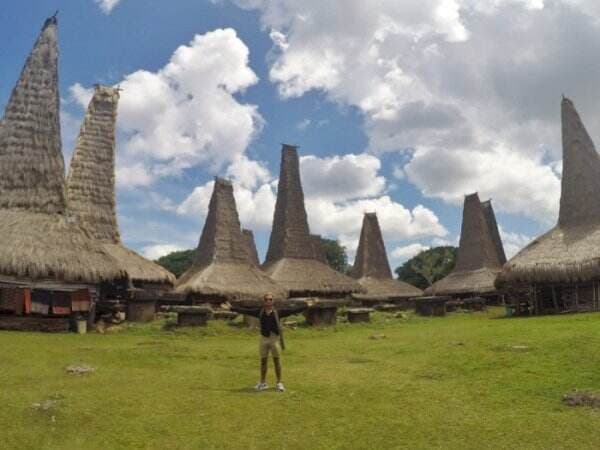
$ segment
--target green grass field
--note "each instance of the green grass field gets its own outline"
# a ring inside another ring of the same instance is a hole
[[[118,333],[78,335],[58,335],[0,332],[0,448],[100,449],[141,448],[147,449],[262,448],[268,449],[381,448],[600,448],[600,409],[564,406],[561,397],[574,389],[600,391],[600,313],[521,319],[498,319],[502,311],[494,308],[486,313],[453,313],[443,318],[420,318],[410,315],[404,319],[377,313],[371,324],[352,325],[345,323],[326,329],[301,328],[287,331],[287,349],[283,355],[284,380],[288,392],[253,392],[258,370],[256,332],[214,321],[205,329],[167,331],[160,322],[142,326],[131,325]],[[64,367],[77,363],[95,366],[96,372],[80,376],[67,374]],[[54,406],[45,411],[31,405],[54,399]],[[385,334],[384,339],[370,339],[375,334]],[[268,381],[273,385],[272,365]]]

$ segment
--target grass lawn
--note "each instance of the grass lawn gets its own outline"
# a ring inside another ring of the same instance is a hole
[[[333,328],[288,330],[283,361],[285,393],[252,391],[258,376],[257,333],[214,321],[205,329],[164,330],[162,321],[147,325],[131,325],[122,331],[103,334],[65,335],[0,332],[0,448],[90,449],[261,448],[270,449],[381,448],[600,448],[600,409],[564,406],[560,397],[576,388],[600,392],[600,313],[521,319],[494,319],[503,312],[492,308],[486,313],[453,313],[443,318],[421,318],[410,315],[405,319],[377,313],[370,324],[340,324]],[[79,363],[94,366],[97,372],[80,376],[65,373],[65,366]],[[54,399],[55,405],[45,412],[31,405]],[[274,385],[271,361],[268,381]],[[369,339],[376,334],[386,335],[383,339]]]

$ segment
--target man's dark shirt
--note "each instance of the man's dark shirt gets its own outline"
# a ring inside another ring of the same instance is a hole
[[[232,311],[255,317],[260,319],[261,336],[268,337],[273,333],[279,335],[275,314],[272,311],[269,315],[266,311],[261,315],[262,308],[246,308],[234,306],[230,306]],[[301,305],[293,307],[286,307],[285,310],[277,312],[279,319],[298,313],[305,309],[305,305]]]

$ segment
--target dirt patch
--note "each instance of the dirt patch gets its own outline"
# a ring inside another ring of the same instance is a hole
[[[562,401],[568,406],[574,407],[579,406],[586,406],[594,408],[600,408],[600,395],[588,392],[575,391],[564,395]]]
[[[67,373],[74,375],[82,375],[91,373],[95,372],[96,369],[94,367],[87,365],[84,364],[80,365],[71,365],[66,367],[65,369]]]

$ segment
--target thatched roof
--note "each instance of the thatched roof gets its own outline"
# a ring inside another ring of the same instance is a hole
[[[110,280],[124,276],[100,244],[75,223],[75,219],[65,214],[66,207],[64,192],[64,166],[60,138],[57,60],[58,55],[56,21],[55,17],[47,20],[12,93],[2,121],[0,138],[0,275],[25,282],[43,279],[55,285],[64,283],[77,284],[95,284],[104,280]]]
[[[13,208],[52,213],[61,213],[65,211],[64,179],[64,163],[61,145],[59,114],[57,26],[56,18],[50,18],[46,22],[23,68],[20,76],[13,90],[4,114],[0,145],[0,208]]]
[[[507,261],[503,246],[491,200],[486,201],[481,203],[483,208],[484,215],[487,223],[489,232],[492,238],[496,252],[496,255],[500,264],[503,265]]]
[[[96,284],[101,281],[119,278],[125,275],[105,251],[101,245],[63,215],[4,209],[0,210],[0,273],[17,277],[32,279],[49,278],[70,283]]]
[[[250,258],[250,260],[254,265],[259,266],[260,264],[257,249],[255,243],[254,236],[252,230],[246,229],[242,229],[243,236],[248,254]]]
[[[107,251],[127,274],[131,280],[145,282],[174,284],[175,276],[159,265],[126,248],[121,241],[117,221],[115,191],[115,129],[119,94],[118,89],[97,85],[93,96],[89,104],[77,141],[71,161],[66,187],[69,212],[76,217],[80,225],[84,228],[96,239],[103,243]]]
[[[298,153],[296,147],[283,144],[282,155],[277,197],[272,228],[267,255],[263,268],[275,281],[290,291],[291,295],[340,295],[363,291],[356,281],[334,270],[322,261],[322,256],[317,254],[313,239],[310,234],[304,202],[304,196],[300,178]]]
[[[196,257],[192,266],[176,281],[176,292],[191,293],[202,295],[213,295],[233,300],[245,300],[262,299],[265,293],[270,292],[278,299],[287,297],[287,292],[264,273],[252,262],[247,249],[247,245],[242,233],[234,196],[232,184],[227,180],[216,178],[209,206],[209,210],[200,240]]]
[[[538,283],[567,283],[584,282],[600,278],[600,201],[598,197],[600,190],[600,157],[571,100],[563,98],[561,105],[563,160],[560,207],[558,223],[554,228],[531,242],[507,263],[497,281],[498,286]]]
[[[313,250],[315,253],[317,259],[322,262],[326,264],[328,264],[328,262],[325,251],[321,239],[322,239],[320,235],[310,235],[311,240],[313,245]]]
[[[365,213],[363,221],[359,243],[354,264],[350,273],[366,290],[366,294],[355,294],[353,297],[367,299],[382,299],[405,298],[419,296],[423,293],[420,289],[402,281],[393,279],[381,231],[376,213]]]
[[[425,290],[426,295],[475,294],[487,293],[495,291],[494,281],[502,266],[496,244],[492,236],[489,221],[477,193],[465,196],[462,226],[456,265],[451,273]]]
[[[95,238],[108,243],[120,243],[120,238],[117,220],[115,192],[115,130],[119,93],[115,88],[97,85],[87,110],[77,139],[75,148],[70,164],[66,187],[69,210],[77,217],[81,225],[85,227]]]

